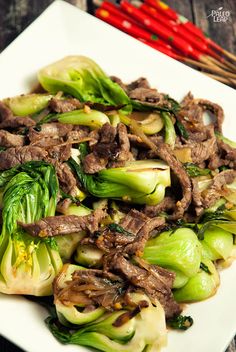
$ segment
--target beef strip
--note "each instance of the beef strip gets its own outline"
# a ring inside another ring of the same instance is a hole
[[[236,177],[236,170],[225,170],[214,176],[213,182],[210,188],[206,192],[202,201],[204,208],[208,208],[214,204],[222,195],[224,191],[224,186],[233,182]]]
[[[156,300],[159,300],[165,310],[166,318],[172,317],[180,313],[181,311],[180,307],[174,299],[171,289],[173,284],[174,278],[174,274],[166,270],[155,265],[148,265],[146,262],[145,268],[141,268],[133,264],[122,256],[121,254],[116,254],[110,264],[113,271],[118,273],[136,287],[142,288],[145,292],[151,299],[154,305]]]
[[[66,163],[61,163],[63,164],[58,165],[56,169],[58,180],[61,188],[63,192],[72,196],[75,197],[77,193],[77,181],[73,173],[70,168]]]
[[[201,215],[204,209],[206,209],[213,205],[214,203],[224,195],[224,192],[227,192],[224,187],[224,186],[233,182],[236,176],[236,170],[225,170],[214,176],[212,183],[208,189],[201,193],[198,187],[198,181],[197,177],[192,179],[193,189],[193,202],[196,207],[195,209],[197,215]]]
[[[39,147],[33,146],[22,146],[24,147],[20,147],[10,148],[5,151],[2,151],[0,155],[0,170],[5,170],[13,167],[19,164],[22,164],[29,161],[36,160],[46,160],[48,153],[43,149]]]
[[[113,231],[108,228],[105,229],[98,238],[95,238],[95,242],[98,248],[99,248],[106,252],[110,252],[113,249],[124,248],[124,246],[133,242],[134,242],[136,236],[145,224],[149,219],[146,215],[134,209],[132,209],[123,219],[120,224],[120,228],[124,230],[123,234],[117,231]]]
[[[68,160],[71,156],[71,144],[61,145],[60,144],[58,145],[50,146],[46,148],[47,152],[48,152],[48,156],[46,160],[51,163],[55,165],[59,162],[60,163]]]
[[[172,219],[177,219],[182,217],[185,211],[189,206],[191,202],[192,197],[191,192],[191,181],[186,171],[183,167],[181,163],[176,159],[172,152],[172,151],[168,145],[164,143],[161,143],[157,142],[156,144],[156,148],[153,149],[153,153],[154,151],[158,157],[167,162],[173,172],[177,177],[181,186],[183,195],[181,200],[176,202],[176,208],[174,214],[172,215]]]
[[[217,140],[217,143],[220,155],[220,159],[218,163],[217,167],[224,165],[229,165],[231,168],[236,169],[236,148],[234,148],[230,146],[226,143],[220,140]]]
[[[144,209],[144,212],[147,216],[152,217],[158,216],[160,213],[175,209],[176,200],[171,197],[168,196],[164,198],[161,203],[158,204],[153,206],[146,205]]]
[[[35,126],[35,121],[28,116],[13,116],[13,114],[11,110],[2,102],[0,100],[0,129],[6,128],[15,129],[13,128],[25,127]]]
[[[191,148],[191,154],[192,162],[199,165],[200,164],[205,161],[208,160],[214,156],[217,152],[217,145],[215,136],[211,136],[213,137],[209,138],[205,141],[198,143],[185,144]]]
[[[93,174],[107,167],[115,167],[123,165],[125,161],[130,160],[133,158],[130,152],[130,145],[127,133],[126,127],[121,122],[116,128],[107,123],[106,123],[96,132],[90,134],[92,141],[90,145],[92,152],[85,157],[83,161],[83,166],[85,173]]]
[[[164,106],[162,105],[168,106],[169,104],[168,100],[166,99],[166,95],[157,91],[157,89],[145,88],[136,88],[128,93],[130,99],[137,100],[143,102],[153,103],[159,106]]]
[[[84,104],[79,101],[78,99],[74,98],[62,99],[52,98],[49,103],[49,107],[51,110],[52,111],[58,113],[64,113],[83,108]]]
[[[207,100],[203,99],[195,99],[195,103],[202,107],[203,111],[204,111],[208,110],[212,112],[216,118],[215,129],[220,132],[222,132],[222,126],[224,119],[224,114],[223,110],[219,105]]]
[[[8,148],[13,147],[21,147],[23,146],[25,141],[25,137],[21,135],[18,135],[10,133],[4,130],[0,130],[0,146]]]
[[[135,290],[135,288],[129,287],[125,281],[120,277],[110,272],[106,273],[101,270],[89,269],[75,271],[72,275],[72,279],[66,282],[66,284],[62,289],[60,286],[60,273],[54,281],[53,288],[54,298],[55,302],[59,301],[66,305],[71,305],[71,303],[85,306],[86,312],[89,307],[95,307],[99,306],[104,308],[109,311],[118,310],[124,307],[131,306],[136,306],[136,304],[130,300],[129,293],[131,290]]]
[[[165,223],[165,218],[153,218],[151,219],[144,214],[136,210],[132,209],[124,218],[121,222],[120,226],[123,231],[121,232],[115,231],[117,230],[112,231],[109,227],[105,229],[95,241],[97,247],[108,253],[112,250],[120,250],[122,247],[122,252],[131,255],[136,254],[138,257],[142,254],[146,243],[150,236],[152,230],[162,228]]]
[[[29,130],[28,137],[31,145],[35,145],[47,148],[48,147],[59,144],[63,142],[63,137],[67,137],[67,136],[71,131],[73,127],[73,126],[69,124],[65,124],[54,122],[50,122],[52,123],[46,123],[41,125],[40,127],[41,127],[40,131],[33,129],[35,128],[30,128]]]
[[[98,230],[98,226],[100,221],[105,217],[106,213],[104,211],[97,209],[92,214],[85,216],[67,215],[46,217],[34,223],[29,224],[19,223],[22,228],[28,233],[32,236],[37,237],[49,237],[68,234],[75,233],[79,232],[83,230],[87,230],[92,233]]]

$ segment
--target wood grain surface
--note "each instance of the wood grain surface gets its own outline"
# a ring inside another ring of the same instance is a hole
[[[224,48],[236,54],[236,0],[166,0],[167,4],[196,24],[208,35]],[[0,0],[0,52],[27,27],[32,22],[39,16],[52,1],[53,0]],[[92,0],[68,0],[66,1],[93,14],[94,8]],[[221,6],[223,11],[230,11],[230,16],[226,22],[215,22],[212,16],[209,16],[213,10],[218,10]],[[0,352],[21,352],[23,351],[0,336]],[[236,352],[235,340],[233,340],[227,350],[227,352]]]

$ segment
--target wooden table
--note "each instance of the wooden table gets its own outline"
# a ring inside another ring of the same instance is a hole
[[[223,0],[219,1],[211,0],[166,0],[166,3],[190,20],[196,23],[206,33],[219,44],[236,55],[236,5],[235,0]],[[7,0],[0,0],[0,52],[30,24],[53,0]],[[66,0],[69,2],[93,14],[94,8],[92,0]],[[4,339],[0,337],[0,352],[23,352],[21,350]],[[224,8],[221,11],[229,11],[230,15],[227,21],[225,22],[211,16],[212,10],[216,10],[220,7]],[[236,352],[235,339],[230,345],[226,352]]]

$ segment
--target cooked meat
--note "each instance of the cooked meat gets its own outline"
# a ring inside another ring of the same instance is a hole
[[[95,239],[96,246],[106,252],[109,252],[114,249],[119,251],[122,247],[122,253],[127,253],[130,255],[136,254],[137,256],[141,255],[144,249],[145,245],[151,234],[154,229],[158,229],[162,228],[165,223],[165,218],[153,218],[151,219],[142,213],[136,210],[132,209],[124,218],[119,225],[118,229],[115,225],[113,230],[110,226],[103,231],[102,231],[99,237]]]
[[[120,224],[123,229],[132,234],[136,236],[138,233],[149,219],[148,217],[141,212],[138,211],[134,209],[132,209],[124,218],[121,222]]]
[[[60,162],[60,163],[68,160],[71,156],[71,144],[61,145],[60,144],[58,145],[50,146],[46,148],[46,149],[48,153],[47,161],[53,163],[55,166],[56,162]]]
[[[127,129],[122,123],[118,124],[117,128],[113,127],[108,123],[105,123],[100,129],[97,133],[91,133],[90,136],[92,136],[93,141],[90,145],[92,152],[85,157],[83,161],[83,166],[85,173],[93,174],[107,167],[115,167],[123,165],[124,162],[133,158],[133,157],[130,151],[130,145],[127,133]]]
[[[199,143],[195,143],[187,144],[185,145],[191,147],[191,154],[192,162],[196,164],[200,164],[204,161],[205,161],[209,159],[213,157],[212,156],[216,154],[217,150],[217,145],[215,136],[214,136],[204,141]]]
[[[162,202],[154,206],[150,206],[146,205],[144,209],[144,212],[147,216],[152,217],[158,216],[160,213],[175,209],[176,200],[171,197],[168,196],[164,198]]]
[[[76,125],[77,126],[73,126],[73,130],[68,132],[66,135],[67,140],[72,142],[74,141],[78,141],[88,137],[90,129],[86,126],[82,126]]]
[[[74,197],[76,196],[77,192],[77,181],[74,175],[69,166],[65,163],[58,165],[56,169],[58,180],[61,188],[63,192]]]
[[[146,78],[140,77],[140,78],[132,82],[126,86],[127,91],[130,92],[138,88],[143,88],[150,89],[150,85]]]
[[[117,128],[119,144],[119,150],[117,158],[117,161],[126,161],[131,159],[132,157],[130,151],[130,146],[129,139],[127,133],[127,129],[125,125],[120,123]]]
[[[213,103],[210,101],[203,99],[196,99],[195,101],[198,105],[202,107],[203,111],[209,110],[210,111],[213,113],[216,119],[215,128],[220,132],[222,132],[222,126],[224,119],[224,113],[222,108],[217,104]]]
[[[27,116],[13,116],[13,114],[11,110],[2,102],[0,100],[0,129],[6,128],[15,129],[13,128],[24,127],[30,127],[35,125],[35,121],[29,117]]]
[[[29,161],[36,160],[45,160],[48,154],[45,150],[39,147],[33,146],[24,146],[22,147],[10,148],[5,151],[1,151],[0,164],[0,170],[5,170],[13,167],[19,164],[22,164]]]
[[[180,307],[174,299],[171,289],[173,284],[174,278],[174,274],[166,270],[155,265],[149,265],[146,263],[145,267],[141,268],[133,264],[122,256],[121,254],[116,254],[110,264],[113,271],[118,273],[136,287],[142,288],[145,292],[151,299],[155,303],[156,300],[159,300],[162,305],[164,309],[166,314],[166,318],[169,318],[180,313],[181,309]]]
[[[98,306],[104,307],[105,309],[109,311],[122,309],[128,305],[135,307],[138,306],[133,302],[132,302],[129,296],[129,292],[136,290],[134,287],[129,287],[125,281],[120,277],[110,272],[105,273],[103,270],[85,269],[87,270],[79,270],[74,272],[72,276],[72,280],[66,282],[66,286],[62,288],[60,286],[60,273],[56,278],[54,282],[53,287],[55,302],[59,301],[66,305],[70,305],[72,303],[85,306],[85,311],[88,311],[88,308],[93,309]],[[147,307],[143,301],[138,303],[139,308]],[[123,325],[122,322],[119,326]],[[132,314],[132,311],[128,312]],[[129,317],[131,319],[133,315]]]
[[[206,209],[213,205],[216,201],[222,197],[227,191],[224,186],[233,182],[236,177],[236,170],[225,170],[214,176],[212,183],[208,189],[203,192],[200,192],[198,185],[198,179],[192,179],[193,189],[193,202],[196,207],[195,209],[197,215],[201,215],[201,214],[205,208]]]
[[[84,104],[79,101],[79,100],[74,98],[64,99],[60,99],[52,98],[49,103],[49,106],[52,111],[58,113],[64,113],[69,112],[74,110],[83,108]]]
[[[218,140],[217,141],[221,159],[218,167],[222,165],[229,165],[231,168],[236,169],[236,148],[234,148],[230,146],[226,143],[222,141]]]
[[[154,229],[158,229],[158,230],[162,229],[164,224],[165,224],[165,218],[163,217],[153,217],[155,218],[148,219],[145,223],[144,225],[137,234],[133,242],[126,246],[124,249],[125,252],[130,254],[131,255],[136,254],[134,255],[141,256],[144,250],[145,245],[151,234]]]
[[[236,170],[225,170],[214,176],[213,182],[210,188],[205,193],[202,201],[204,208],[208,208],[216,202],[224,193],[224,186],[233,182],[236,177]]]
[[[35,145],[47,148],[48,147],[59,144],[63,142],[63,138],[61,137],[67,137],[67,136],[71,131],[73,126],[69,124],[63,124],[55,122],[50,122],[52,123],[46,123],[41,125],[39,131],[34,128],[30,128],[29,131],[28,135],[30,142],[31,145]]]
[[[163,143],[156,143],[156,147],[154,151],[155,151],[158,157],[167,162],[173,172],[177,177],[181,186],[183,195],[181,200],[176,203],[176,208],[174,213],[172,217],[173,219],[177,219],[182,217],[186,209],[187,209],[191,202],[192,197],[191,192],[191,181],[187,173],[180,162],[176,159],[172,152],[172,151],[168,145]]]
[[[0,130],[0,146],[8,148],[11,147],[22,147],[24,144],[25,140],[24,136],[20,135],[13,134],[8,132],[4,130]]]
[[[128,94],[131,99],[140,101],[145,102],[154,103],[158,105],[166,105],[167,102],[166,95],[163,94],[158,92],[156,89],[146,88],[137,88],[133,90]]]
[[[92,174],[96,173],[105,168],[107,164],[107,162],[106,158],[101,158],[97,155],[94,153],[90,153],[84,158],[83,163],[83,168],[85,173]]]
[[[79,232],[83,230],[87,230],[92,233],[98,230],[98,226],[100,221],[104,218],[105,212],[101,210],[95,210],[92,214],[85,216],[68,215],[64,216],[56,216],[46,217],[34,223],[29,224],[19,223],[22,228],[28,233],[32,236],[37,237],[50,237],[55,236],[75,233]]]

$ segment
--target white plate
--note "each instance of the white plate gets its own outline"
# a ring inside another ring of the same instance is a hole
[[[205,98],[218,103],[224,108],[226,118],[224,129],[227,136],[235,139],[236,121],[235,122],[236,91],[205,76],[141,43],[93,17],[62,1],[56,1],[0,55],[0,75],[1,79],[0,98],[17,94],[28,91],[35,80],[37,70],[43,66],[70,54],[86,55],[94,59],[109,74],[117,75],[127,82],[140,76],[147,77],[153,86],[157,87],[160,91],[168,93],[178,100],[191,90],[195,96]],[[231,267],[221,273],[221,285],[216,296],[206,301],[190,305],[185,312],[193,317],[195,322],[192,328],[183,333],[169,332],[168,347],[163,352],[178,352],[183,351],[200,352],[224,352],[228,344],[236,331],[236,262]],[[63,346],[56,341],[47,329],[43,321],[47,314],[42,308],[19,297],[0,295],[0,333],[5,336],[25,350],[31,352],[40,352],[44,351],[61,352],[89,351],[78,346]]]

